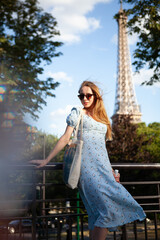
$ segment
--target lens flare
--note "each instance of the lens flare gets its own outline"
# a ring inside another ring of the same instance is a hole
[[[4,95],[2,94],[0,94],[0,102],[3,102],[4,100]]]
[[[21,92],[19,93],[24,93],[25,91],[26,90],[21,90],[21,91],[18,89],[12,89],[10,92],[10,94],[15,94]]]
[[[4,118],[10,120],[16,119],[15,118],[15,114],[12,112],[7,112],[3,114]]]
[[[13,126],[13,121],[15,118],[15,114],[12,112],[6,112],[4,113],[3,114],[3,120],[1,126],[3,128],[12,128]]]
[[[6,91],[6,86],[2,85],[0,85],[0,102],[3,102],[4,100],[4,95]]]
[[[6,86],[2,85],[0,85],[0,94],[4,94],[6,91]]]
[[[13,121],[11,120],[7,120],[3,121],[3,122],[1,126],[4,128],[12,128],[13,126]]]
[[[32,126],[28,126],[27,128],[27,132],[30,133],[37,133],[37,128]]]
[[[30,206],[24,200],[28,200],[31,195],[32,190],[30,186],[24,188],[23,183],[23,179],[27,179],[32,176],[32,172],[27,170],[27,174],[25,168],[17,167],[21,165],[28,162],[28,153],[32,144],[34,136],[37,131],[35,127],[29,126],[17,110],[17,103],[19,107],[23,102],[23,94],[24,90],[13,89],[13,86],[8,84],[0,84],[0,217],[4,216],[11,217],[15,217],[26,214]],[[21,183],[22,187],[16,185],[17,183]],[[28,142],[27,136],[31,136]],[[19,173],[19,175],[16,174]]]
[[[26,130],[28,134],[26,140],[34,140],[35,136],[35,135],[38,131],[36,127],[30,126],[28,126]]]

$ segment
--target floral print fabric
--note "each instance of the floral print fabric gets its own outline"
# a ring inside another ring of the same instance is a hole
[[[79,186],[79,192],[88,214],[89,229],[93,230],[94,226],[105,228],[107,228],[111,231],[115,231],[117,227],[131,222],[137,220],[143,220],[145,217],[145,213],[141,207],[133,198],[129,193],[121,184],[116,182],[112,172],[112,168],[109,159],[107,151],[105,145],[105,137],[107,129],[106,125],[96,121],[92,118],[84,114],[83,117],[83,141],[84,141],[82,153],[81,173],[80,177]],[[70,114],[67,118],[67,124],[75,128],[77,124],[78,119],[80,112],[80,106],[72,109]]]

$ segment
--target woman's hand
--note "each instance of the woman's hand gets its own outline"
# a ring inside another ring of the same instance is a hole
[[[43,167],[48,163],[46,159],[42,160],[31,160],[30,163],[38,165],[36,167],[36,168],[40,168]]]

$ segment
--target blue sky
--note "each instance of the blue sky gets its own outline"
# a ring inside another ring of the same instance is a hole
[[[102,91],[104,103],[109,117],[113,115],[115,100],[116,79],[117,69],[117,44],[118,26],[116,20],[112,17],[120,10],[119,0],[39,0],[40,6],[46,11],[52,13],[55,18],[56,18],[61,35],[58,39],[65,43],[63,46],[57,50],[61,51],[63,55],[57,58],[53,58],[52,64],[44,67],[44,77],[53,77],[56,81],[60,82],[60,86],[55,89],[56,98],[47,98],[47,104],[39,114],[39,120],[31,123],[38,129],[50,134],[53,134],[59,137],[64,132],[66,125],[66,118],[73,106],[77,105],[81,105],[77,96],[78,90],[81,82],[87,79],[96,82]],[[160,105],[160,85],[155,85],[151,87],[140,86],[141,82],[150,78],[152,71],[143,68],[139,75],[133,74],[133,78],[137,100],[139,105],[141,106],[142,117],[142,121],[147,123],[155,122],[159,122],[160,118],[159,103]],[[131,61],[133,62],[132,55],[138,37],[134,35],[129,37],[129,45],[131,57]],[[123,8],[127,7],[125,4]],[[132,71],[134,72],[133,66]]]

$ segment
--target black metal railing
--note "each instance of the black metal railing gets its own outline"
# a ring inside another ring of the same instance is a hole
[[[38,169],[30,165],[3,166],[1,169],[5,177],[4,181],[0,183],[1,188],[0,203],[0,239],[4,240],[17,239],[32,240],[41,239],[58,239],[56,240],[65,239],[89,239],[89,234],[87,220],[87,214],[78,193],[78,190],[70,190],[63,184],[62,175],[62,163],[55,163],[44,167],[43,169]],[[154,181],[149,179],[142,181],[128,181],[127,175],[122,183],[145,210],[147,217],[143,222],[136,221],[133,223],[120,227],[118,232],[110,233],[109,234],[107,239],[111,239],[118,240],[118,239],[131,240],[143,239],[148,240],[156,240],[160,239],[160,181]],[[140,170],[142,174],[148,171],[156,172],[160,170],[160,164],[112,164],[112,167],[129,174],[131,170]],[[15,224],[11,224],[16,220]],[[143,174],[140,178],[143,179]]]

